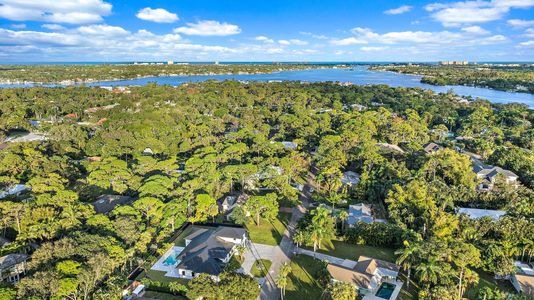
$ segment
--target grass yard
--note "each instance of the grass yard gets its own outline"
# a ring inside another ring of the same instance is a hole
[[[260,259],[255,261],[251,269],[251,274],[255,277],[261,278],[266,276],[268,271],[273,263],[269,260],[265,259]],[[261,264],[263,264],[264,268],[261,267]]]
[[[153,291],[146,291],[143,297],[151,299],[166,300],[185,300],[188,299],[182,296],[178,296],[166,293]]]
[[[185,285],[188,283],[188,279],[176,278],[168,277],[164,276],[166,272],[152,270],[148,269],[150,270],[146,270],[139,275],[136,279],[136,280],[140,280],[142,278],[147,278],[152,280],[155,281],[164,282],[162,283],[178,282]]]
[[[286,295],[285,299],[291,300],[292,299],[298,300],[309,299],[321,299],[323,289],[317,280],[317,275],[323,267],[322,262],[306,255],[298,255],[293,257],[291,264],[292,271],[289,276],[289,281],[286,290]]]
[[[357,261],[359,256],[361,255],[391,262],[395,262],[396,258],[394,254],[394,250],[389,248],[376,247],[363,245],[356,245],[337,240],[333,240],[331,241],[327,241],[322,243],[321,249],[318,249],[318,252],[341,258],[353,260]],[[309,250],[313,250],[313,248],[308,248]]]
[[[264,220],[260,221],[260,225],[258,226],[253,222],[246,225],[249,236],[252,242],[261,244],[272,245],[274,246],[280,243],[288,224],[291,217],[291,213],[282,213],[282,212],[278,214],[277,219],[271,223]]]
[[[511,283],[507,280],[495,280],[492,275],[486,272],[481,270],[477,270],[479,277],[479,282],[477,285],[470,287],[466,290],[464,294],[464,298],[472,299],[476,299],[477,293],[481,288],[485,287],[489,287],[492,289],[498,288],[501,291],[515,294],[514,293],[516,292]]]

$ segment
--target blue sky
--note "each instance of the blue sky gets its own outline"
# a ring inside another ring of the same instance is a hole
[[[0,0],[0,62],[56,61],[329,61],[430,61],[445,60],[494,61],[534,61],[534,0],[415,1],[357,0],[272,0],[266,1],[208,0],[187,1],[95,0]]]

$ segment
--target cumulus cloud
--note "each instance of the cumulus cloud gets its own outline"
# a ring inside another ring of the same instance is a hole
[[[66,28],[58,24],[44,24],[40,27],[47,29],[57,31],[65,30]]]
[[[345,46],[359,44],[365,44],[369,43],[365,40],[360,39],[353,37],[347,37],[349,38],[339,39],[335,39],[330,41],[331,44],[339,46]]]
[[[175,22],[179,20],[179,19],[177,15],[178,14],[172,13],[164,9],[160,8],[153,9],[149,7],[147,7],[142,9],[136,14],[137,18],[148,21],[150,21],[158,23],[171,23]]]
[[[522,9],[534,6],[534,0],[495,0],[489,1],[477,0],[475,1],[470,1],[446,3],[435,3],[427,5],[425,8],[428,12],[431,12],[431,17],[445,26],[460,26],[463,24],[483,23],[502,19],[511,9],[517,8]]]
[[[426,31],[408,31],[388,32],[381,34],[375,32],[368,28],[356,27],[351,30],[354,36],[341,39],[330,40],[330,43],[334,45],[343,46],[362,44],[374,43],[390,45],[395,44],[439,45],[446,45],[450,46],[463,45],[491,44],[503,42],[507,40],[504,36],[500,35],[488,36],[489,32],[477,26],[465,27],[461,32],[441,31],[434,32]]]
[[[298,32],[302,35],[312,36],[311,37],[313,38],[322,40],[327,39],[328,39],[328,37],[324,35],[315,34],[310,32]]]
[[[385,14],[392,15],[397,15],[406,13],[412,10],[413,7],[408,5],[404,5],[397,8],[391,9],[384,11]]]
[[[204,21],[200,21],[196,23],[187,23],[187,26],[181,27],[174,29],[174,33],[182,33],[187,35],[210,36],[226,36],[233,35],[241,33],[239,26],[223,22],[223,23],[217,21],[209,20]]]
[[[529,40],[531,41],[527,41],[519,43],[517,47],[522,48],[534,48],[534,40]]]
[[[534,20],[526,20],[516,19],[512,19],[507,21],[507,24],[513,27],[520,28],[525,27],[534,26]]]
[[[265,36],[258,36],[254,39],[257,41],[259,41],[271,44],[274,43],[274,40],[269,38]]]
[[[37,21],[59,23],[81,24],[102,22],[103,16],[111,15],[112,5],[101,0],[40,0],[36,1],[20,0],[2,0],[0,4],[0,18],[16,21]]]
[[[525,37],[530,38],[534,38],[534,28],[529,28],[529,30],[528,28],[522,36]]]
[[[278,43],[281,45],[287,46],[292,45],[303,46],[308,44],[308,42],[297,39],[284,40],[283,38],[283,40],[279,40]]]
[[[489,34],[490,32],[484,29],[479,26],[468,26],[470,27],[465,27],[461,29],[462,31],[474,34],[481,35]]]
[[[239,50],[222,46],[196,44],[183,40],[179,34],[156,34],[146,30],[140,30],[136,32],[132,32],[120,27],[101,24],[93,24],[70,29],[65,29],[60,32],[19,31],[0,29],[0,46],[0,52],[8,53],[7,59],[13,60],[18,59],[30,60],[33,56],[39,59],[54,56],[54,60],[63,59],[67,57],[89,57],[105,60],[144,59],[157,60],[163,57],[197,57],[201,52],[207,55],[216,53],[222,55],[229,53],[235,53]],[[30,49],[34,52],[26,51]]]

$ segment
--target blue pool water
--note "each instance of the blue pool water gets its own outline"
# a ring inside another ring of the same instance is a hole
[[[356,66],[349,69],[313,69],[293,71],[286,71],[267,74],[248,74],[181,76],[166,76],[139,78],[128,80],[86,83],[87,86],[121,86],[144,85],[154,82],[163,85],[179,85],[189,82],[196,82],[210,80],[231,80],[254,81],[298,81],[315,82],[332,81],[349,82],[360,85],[373,85],[384,84],[396,87],[413,87],[430,89],[436,92],[446,92],[451,90],[459,95],[485,99],[498,103],[508,103],[515,102],[527,104],[529,107],[534,108],[534,94],[501,91],[485,88],[466,86],[436,86],[423,83],[420,82],[421,76],[379,71],[372,71],[363,66]],[[4,87],[16,87],[33,86],[30,84],[26,85],[22,84],[0,84],[0,88]]]
[[[385,282],[381,284],[381,285],[376,293],[376,296],[384,299],[388,299],[389,300],[394,291],[396,286],[392,284]]]
[[[163,264],[167,266],[173,266],[177,263],[177,259],[175,258],[179,255],[173,249],[171,253],[163,262]]]

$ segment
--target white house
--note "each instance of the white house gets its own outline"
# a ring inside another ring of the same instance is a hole
[[[518,176],[511,171],[496,166],[486,165],[478,160],[473,158],[472,157],[473,165],[473,170],[479,180],[478,190],[491,190],[499,177],[503,179],[506,184],[513,185],[517,185]]]
[[[25,254],[19,253],[14,254],[10,254],[0,257],[0,282],[5,281],[15,283],[19,281],[21,275],[26,273],[26,261],[28,260],[29,256]]]
[[[367,204],[359,203],[360,204],[350,205],[349,208],[348,212],[349,216],[347,220],[347,224],[351,227],[355,226],[358,222],[371,223],[375,222],[374,216],[373,216],[371,207]]]

